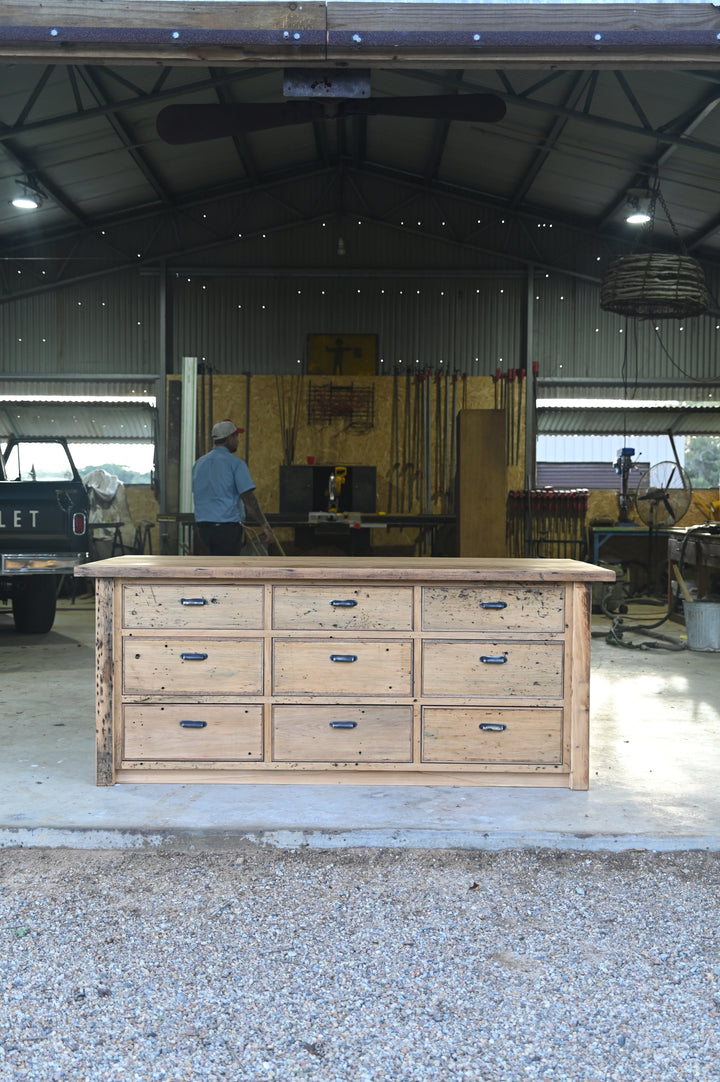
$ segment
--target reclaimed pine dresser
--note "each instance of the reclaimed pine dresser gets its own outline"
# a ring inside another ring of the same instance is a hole
[[[514,559],[266,558],[127,556],[81,565],[74,574],[96,579],[96,682],[97,785],[126,781],[416,783],[588,787],[590,622],[592,582],[613,581],[613,571],[571,560]]]

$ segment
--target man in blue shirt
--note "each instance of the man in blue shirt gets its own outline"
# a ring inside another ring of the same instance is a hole
[[[245,461],[236,457],[239,430],[232,420],[226,419],[215,424],[212,429],[213,449],[195,462],[192,473],[192,484],[195,519],[200,539],[212,556],[239,555],[243,542],[243,523],[246,518],[261,527],[263,537],[268,544],[275,538],[257,501],[254,482]]]

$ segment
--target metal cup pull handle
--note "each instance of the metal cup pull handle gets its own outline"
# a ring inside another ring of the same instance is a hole
[[[184,606],[204,606],[208,604],[207,599],[200,597],[196,598],[180,598],[180,604]]]
[[[204,652],[181,652],[180,656],[181,660],[188,661],[202,661],[208,659],[208,654]]]
[[[349,720],[337,720],[329,722],[329,727],[336,729],[353,729],[357,727],[357,722]]]
[[[354,599],[335,599],[330,601],[330,605],[333,607],[339,607],[348,608],[357,606],[358,602]]]
[[[181,727],[193,729],[201,729],[207,727],[207,722],[203,720],[181,720],[178,725]]]
[[[492,664],[506,664],[508,659],[506,655],[481,655],[479,659],[481,663]]]
[[[486,609],[503,609],[507,607],[507,603],[503,601],[484,601],[480,603],[480,607]]]
[[[479,730],[486,732],[501,732],[506,730],[507,726],[502,723],[492,723],[487,722],[479,724]]]
[[[333,662],[344,662],[348,663],[357,661],[357,655],[351,654],[332,654],[329,659]]]

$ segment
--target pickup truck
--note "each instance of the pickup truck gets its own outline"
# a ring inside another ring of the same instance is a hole
[[[20,634],[45,634],[52,628],[55,619],[58,575],[72,572],[73,568],[88,559],[88,496],[65,439],[53,437],[21,437],[11,436],[0,456],[0,601],[3,605],[11,602],[15,628]]]

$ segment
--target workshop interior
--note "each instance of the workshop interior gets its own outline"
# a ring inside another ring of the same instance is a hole
[[[204,554],[194,526],[190,479],[193,461],[210,448],[213,424],[230,417],[241,430],[238,454],[247,461],[277,541],[276,556],[575,559],[612,569],[617,581],[593,586],[594,610],[621,616],[635,598],[652,603],[682,625],[685,604],[718,599],[720,438],[717,412],[720,258],[715,176],[720,144],[717,71],[702,62],[667,69],[649,52],[644,62],[493,66],[457,53],[438,30],[448,67],[413,52],[412,33],[405,38],[410,66],[360,53],[347,65],[279,51],[271,64],[247,49],[245,65],[233,64],[231,47],[217,65],[194,61],[145,63],[121,41],[102,58],[92,41],[85,59],[70,39],[62,60],[45,45],[5,69],[0,100],[3,366],[0,378],[0,440],[66,439],[89,494],[90,556]],[[246,555],[273,555],[249,529]],[[65,575],[59,588],[66,594],[80,587]]]

